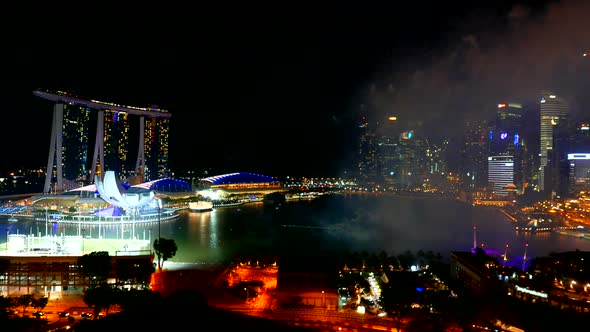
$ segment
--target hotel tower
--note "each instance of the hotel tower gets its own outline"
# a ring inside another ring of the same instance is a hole
[[[101,176],[108,170],[114,171],[121,180],[138,183],[157,179],[167,175],[169,121],[171,114],[167,111],[154,106],[150,107],[136,107],[89,99],[64,92],[35,90],[34,95],[54,102],[51,134],[44,193],[65,191],[94,182],[95,175]],[[134,165],[130,159],[130,148],[134,140],[131,136],[132,128],[131,124],[133,117],[138,120],[138,134],[137,153]],[[89,149],[94,142],[93,150]]]

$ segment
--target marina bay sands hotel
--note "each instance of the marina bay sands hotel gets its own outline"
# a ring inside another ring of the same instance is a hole
[[[132,184],[166,177],[168,172],[168,142],[170,113],[156,106],[146,107],[136,107],[95,100],[60,91],[34,90],[33,95],[54,102],[48,163],[43,193],[60,192],[93,183],[96,175],[102,176],[108,170],[114,171],[119,178]],[[134,128],[138,134],[137,155],[134,163],[130,160],[131,136]],[[130,125],[135,118],[138,122],[138,128]],[[94,136],[94,141],[89,139]],[[92,143],[94,148],[90,150]]]

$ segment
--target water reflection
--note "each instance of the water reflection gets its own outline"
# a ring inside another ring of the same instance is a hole
[[[382,197],[356,197],[332,196],[313,201],[293,202],[285,204],[279,209],[267,209],[262,203],[215,209],[207,212],[180,211],[178,219],[169,221],[153,222],[135,225],[125,224],[76,225],[66,224],[52,224],[48,232],[57,235],[74,235],[83,234],[88,238],[146,239],[152,242],[160,230],[162,237],[174,239],[178,247],[177,254],[170,260],[178,262],[218,262],[231,259],[237,255],[258,254],[275,255],[288,252],[299,252],[317,253],[330,250],[340,250],[377,252],[383,250],[390,254],[400,254],[407,250],[415,252],[419,250],[432,251],[447,258],[452,250],[469,251],[474,243],[473,225],[477,227],[475,243],[503,252],[508,244],[507,256],[516,262],[523,257],[525,243],[529,244],[528,257],[544,256],[552,252],[575,250],[590,251],[590,241],[554,233],[531,234],[515,231],[513,226],[503,214],[493,208],[474,207],[455,201]],[[15,223],[9,223],[5,217],[0,217],[0,242],[5,242],[5,233],[33,233],[45,235],[45,223],[22,219]]]

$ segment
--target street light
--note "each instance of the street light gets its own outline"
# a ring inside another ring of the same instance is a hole
[[[48,234],[48,206],[45,206],[45,222],[46,234],[46,238]]]
[[[158,198],[160,199],[157,199],[158,209],[158,241],[160,241],[161,235],[160,237],[161,233],[160,227],[161,221],[161,215],[162,203],[162,199]]]

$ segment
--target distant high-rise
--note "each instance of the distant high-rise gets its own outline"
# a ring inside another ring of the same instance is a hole
[[[399,124],[396,116],[391,115],[387,116],[381,117],[376,121],[376,139],[377,179],[378,183],[386,189],[394,189],[396,186],[396,179],[400,162],[399,157]]]
[[[581,191],[590,191],[590,121],[586,120],[576,123],[573,127],[573,135],[570,147],[570,153],[568,153],[569,175],[569,181],[568,194],[574,196]]]
[[[486,120],[481,121],[469,120],[465,122],[465,132],[462,143],[461,152],[460,172],[461,176],[463,189],[472,191],[484,188],[487,184],[487,158],[489,154],[489,140],[490,126]]]
[[[513,156],[502,155],[504,156],[488,156],[488,182],[493,191],[493,194],[497,196],[508,196],[510,191],[509,192],[508,186],[514,184],[514,161]]]
[[[548,164],[550,152],[553,148],[554,129],[560,122],[567,121],[568,111],[568,107],[566,101],[552,92],[546,91],[542,91],[542,95],[540,101],[540,157],[539,180],[539,191],[545,191],[545,186],[546,168]]]
[[[361,105],[361,113],[357,124],[359,131],[359,139],[357,153],[357,166],[359,179],[358,179],[361,184],[369,186],[375,186],[377,179],[377,146],[375,128],[374,124],[368,118],[369,113],[366,105]]]
[[[497,106],[495,125],[492,131],[490,131],[490,148],[489,155],[494,156],[504,155],[513,157],[514,165],[514,184],[521,192],[525,184],[525,169],[527,165],[523,140],[523,108],[521,104],[517,103],[499,103]]]
[[[95,175],[103,176],[106,171],[113,171],[123,180],[131,176],[136,177],[134,182],[154,180],[167,174],[169,121],[171,114],[157,107],[139,107],[120,105],[108,102],[92,100],[61,91],[53,92],[37,90],[32,93],[39,97],[55,102],[49,154],[44,192],[50,192],[52,188],[51,182],[55,178],[54,191],[61,191],[69,189],[68,184],[79,186],[94,182]],[[130,169],[129,157],[130,135],[130,116],[139,116],[139,138],[137,160],[134,171]],[[96,124],[94,146],[91,160],[89,145],[91,122],[96,113]]]

